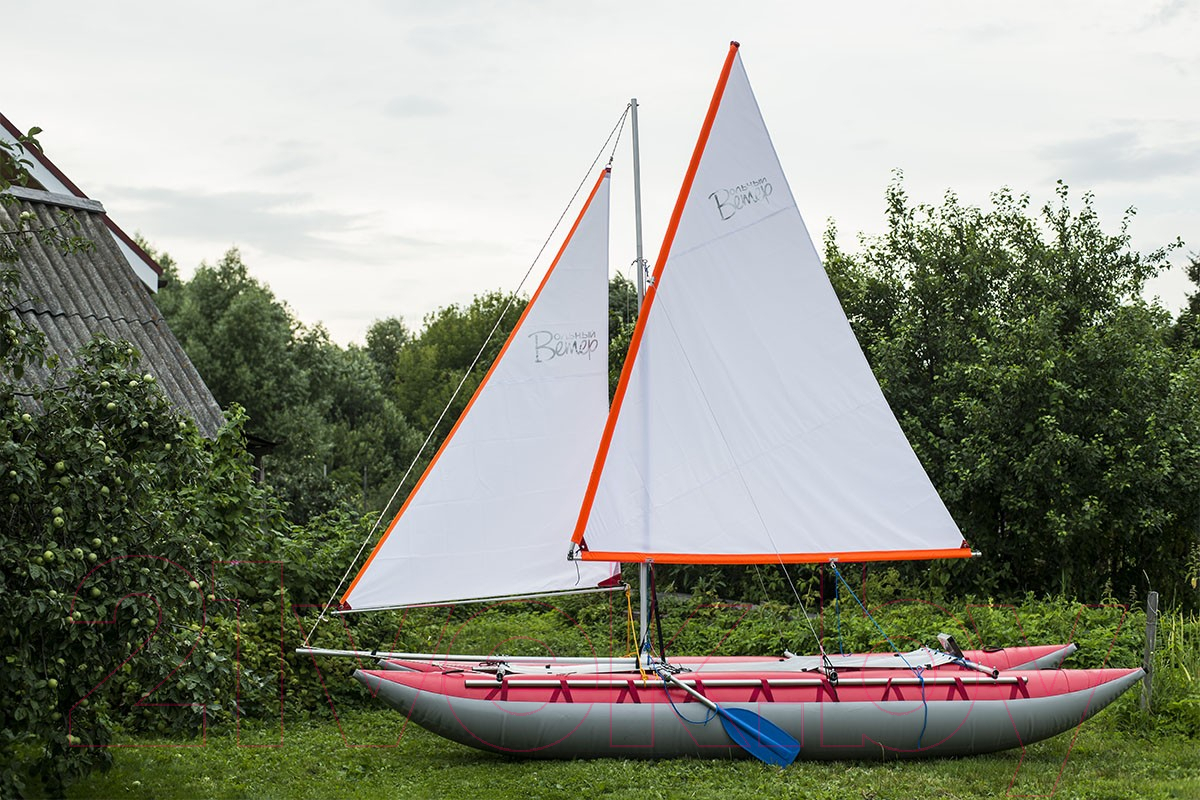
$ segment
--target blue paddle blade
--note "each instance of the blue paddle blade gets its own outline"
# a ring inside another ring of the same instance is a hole
[[[717,711],[726,732],[734,742],[760,761],[782,767],[790,765],[799,754],[800,744],[791,736],[774,724],[751,711],[745,709],[717,707]]]

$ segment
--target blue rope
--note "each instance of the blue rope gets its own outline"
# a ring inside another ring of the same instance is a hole
[[[925,693],[925,686],[923,675],[924,667],[913,667],[875,619],[845,580],[835,562],[831,560],[830,565],[841,583],[845,584],[848,591],[858,604],[866,616],[875,626],[888,643],[894,653],[899,657],[918,679],[921,691],[924,716],[922,728],[918,737],[918,749],[922,749],[922,740],[927,727],[928,719],[928,704]]]
[[[835,575],[842,583],[846,585],[847,589],[850,594],[858,604],[868,619],[874,624],[876,628],[885,639],[891,648],[893,653],[899,656],[909,669],[915,672],[914,668],[907,660],[902,653],[871,614],[846,581],[837,567],[836,562],[831,561],[830,563]]]
[[[664,692],[673,710],[680,719],[685,722],[694,725],[702,726],[707,724],[716,718],[717,714],[710,709],[706,709],[706,717],[701,721],[694,721],[689,719],[683,715],[674,702],[669,692],[669,688],[670,683],[660,674],[659,676],[663,683]]]
[[[925,685],[923,677],[924,667],[918,667],[915,671],[920,683],[920,687],[923,707],[923,721],[922,728],[918,736],[918,750],[923,749],[922,740],[927,728],[928,718],[928,704],[925,693]]]

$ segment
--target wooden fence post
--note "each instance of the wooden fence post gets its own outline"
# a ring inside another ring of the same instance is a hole
[[[1152,591],[1148,593],[1146,612],[1146,637],[1143,664],[1145,675],[1143,679],[1143,691],[1141,699],[1141,708],[1143,712],[1149,713],[1151,705],[1153,654],[1154,656],[1158,613],[1158,592]]]

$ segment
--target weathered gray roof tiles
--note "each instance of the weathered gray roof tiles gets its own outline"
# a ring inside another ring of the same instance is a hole
[[[48,353],[57,354],[64,365],[78,363],[75,354],[98,334],[129,342],[141,353],[143,369],[154,375],[165,396],[181,411],[193,417],[204,436],[213,436],[224,420],[219,406],[170,329],[144,283],[133,273],[104,224],[102,207],[94,201],[37,191],[19,190],[19,200],[0,204],[0,226],[11,230],[17,226],[21,212],[32,212],[37,219],[27,221],[34,229],[63,226],[63,214],[79,226],[65,229],[66,234],[85,237],[92,242],[91,248],[66,254],[53,245],[47,246],[33,237],[19,248],[20,300],[14,310],[46,335]],[[22,382],[41,385],[49,379],[45,369],[28,371]]]

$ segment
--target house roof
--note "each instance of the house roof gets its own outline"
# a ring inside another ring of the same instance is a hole
[[[16,188],[9,191],[17,199],[0,204],[0,228],[15,229],[23,212],[32,212],[37,219],[25,221],[37,229],[69,225],[67,233],[91,240],[92,247],[64,255],[58,247],[31,236],[19,249],[18,270],[22,297],[14,309],[21,318],[45,333],[48,353],[57,354],[64,365],[78,363],[75,354],[97,334],[129,342],[142,354],[142,368],[154,375],[165,396],[177,408],[193,418],[204,435],[212,437],[224,421],[221,409],[163,318],[146,284],[130,269],[126,257],[111,233],[111,224],[100,203],[80,196]],[[49,377],[48,370],[28,370],[21,381],[31,385],[45,385]]]
[[[118,226],[100,206],[99,212],[101,221],[114,241],[122,257],[144,283],[153,291],[157,291],[162,269],[153,258]],[[25,148],[25,157],[30,160],[29,174],[41,187],[51,194],[90,200],[45,154],[35,147]],[[20,130],[0,112],[0,139],[16,142],[21,135]]]

